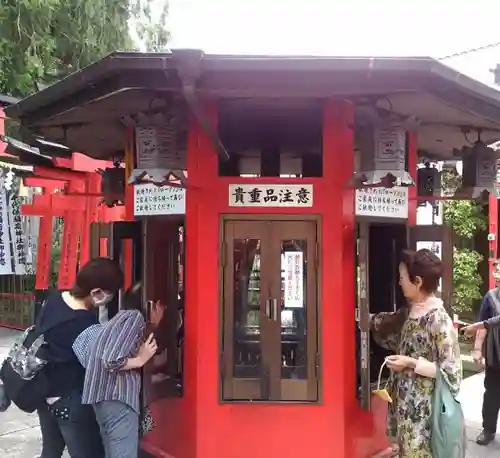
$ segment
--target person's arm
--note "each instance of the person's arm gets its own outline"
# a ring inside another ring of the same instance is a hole
[[[396,312],[384,312],[376,314],[370,314],[370,328],[375,341],[378,345],[391,351],[396,351],[399,344],[399,339],[401,330],[405,322],[408,312],[406,307],[402,307]]]
[[[158,348],[153,332],[152,334],[151,332],[145,342],[141,345],[137,354],[135,357],[131,357],[126,360],[124,365],[122,366],[120,370],[130,370],[140,368],[144,366],[155,354]]]
[[[484,297],[481,305],[478,318],[479,318],[479,322],[487,321],[493,318],[491,311],[491,306],[490,302],[489,293],[487,293]],[[483,325],[483,329],[479,329],[476,333],[473,352],[474,351],[482,352],[483,345],[486,335],[486,331]],[[497,325],[500,326],[500,321]]]
[[[485,329],[481,329],[477,331],[474,343],[474,347],[473,350],[482,352],[484,342],[486,335],[486,331]]]
[[[482,322],[486,324],[485,328],[496,328],[500,327],[500,315],[499,315],[492,317]]]
[[[141,368],[145,365],[147,361],[145,361],[142,357],[139,356],[126,359],[123,365],[117,370],[131,370]]]
[[[106,369],[112,371],[128,370],[140,367],[145,364],[138,355],[131,357],[130,355],[136,351],[139,339],[143,336],[145,327],[145,321],[141,313],[131,311],[124,315],[120,316],[116,321],[110,320],[106,325],[106,331],[111,331],[109,337],[106,341],[101,358]]]
[[[437,370],[440,370],[454,395],[458,394],[462,377],[462,366],[460,356],[460,351],[458,341],[458,336],[451,319],[447,313],[444,311],[435,313],[429,326],[433,346],[436,350],[436,362],[429,361],[425,358],[421,357],[417,359],[414,368],[415,373],[425,377],[436,378],[437,374]]]

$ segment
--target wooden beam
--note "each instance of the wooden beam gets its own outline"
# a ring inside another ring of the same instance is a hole
[[[43,210],[45,208],[40,209],[39,207],[34,206],[31,204],[21,204],[20,208],[20,212],[22,216],[32,216],[51,217],[60,217],[64,216],[64,210],[55,210],[48,212]]]
[[[52,231],[53,227],[52,215],[43,215],[40,220],[38,239],[37,256],[37,265],[35,287],[38,290],[45,290],[49,289],[49,281],[51,261],[52,239]]]
[[[33,201],[32,206],[39,208],[39,214],[46,213],[51,213],[54,211],[85,211],[85,197],[79,196],[69,196],[62,194],[56,194],[54,195],[37,195],[33,196]]]
[[[46,178],[58,180],[64,180],[68,181],[78,179],[85,179],[85,172],[78,172],[70,170],[66,170],[58,168],[53,169],[41,166],[35,166],[33,172],[35,176],[42,178]]]
[[[52,191],[55,189],[60,189],[65,187],[68,181],[64,180],[58,180],[50,178],[43,178],[35,176],[28,177],[24,177],[23,182],[24,186],[29,187],[37,187],[44,188],[48,191]]]

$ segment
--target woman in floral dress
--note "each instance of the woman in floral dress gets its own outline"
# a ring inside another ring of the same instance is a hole
[[[440,370],[454,395],[458,394],[462,378],[462,374],[457,333],[450,317],[444,308],[441,300],[434,296],[444,269],[438,257],[429,250],[424,249],[416,252],[405,250],[399,268],[399,282],[409,307],[396,313],[384,313],[372,315],[371,322],[372,332],[377,343],[395,353],[387,358],[387,366],[391,371],[391,394],[394,402],[390,405],[388,420],[388,434],[398,446],[400,458],[447,458],[445,457],[433,457],[431,447],[431,419],[432,399],[437,371]]]

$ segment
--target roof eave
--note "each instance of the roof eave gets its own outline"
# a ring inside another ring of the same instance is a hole
[[[495,121],[500,123],[500,92],[468,77],[431,58],[373,58],[361,57],[357,58],[339,57],[247,56],[204,55],[200,52],[202,60],[202,72],[258,72],[281,71],[306,72],[365,72],[368,78],[375,73],[413,74],[424,82],[433,81],[432,87],[459,91],[478,101],[488,105],[488,113],[485,117],[491,118],[491,113],[495,112]],[[154,54],[116,52],[55,84],[5,109],[6,116],[30,122],[30,115],[45,109],[88,88],[95,88],[104,79],[114,74],[121,74],[129,70],[142,70],[146,71],[174,69],[176,64],[173,54],[181,57],[187,50],[177,50],[172,53]],[[480,103],[475,103],[478,111],[481,116]]]

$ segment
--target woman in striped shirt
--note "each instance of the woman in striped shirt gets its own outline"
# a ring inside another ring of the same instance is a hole
[[[124,307],[116,316],[106,323],[93,326],[81,333],[74,342],[73,350],[86,370],[82,400],[82,404],[89,404],[93,406],[100,429],[107,458],[137,458],[139,443],[139,427],[141,375],[139,370],[153,357],[157,350],[157,346],[153,333],[144,341],[146,323],[142,313],[142,287],[137,283],[126,293],[123,300]],[[154,329],[163,317],[164,307],[157,301],[150,311],[150,324]]]

